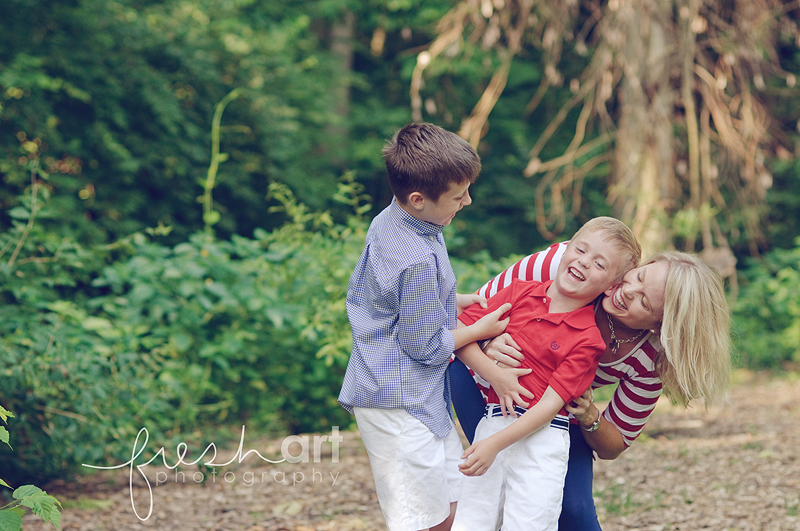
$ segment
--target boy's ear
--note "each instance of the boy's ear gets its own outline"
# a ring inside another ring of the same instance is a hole
[[[415,191],[409,194],[408,199],[408,204],[416,210],[420,211],[424,208],[425,196],[421,192]]]

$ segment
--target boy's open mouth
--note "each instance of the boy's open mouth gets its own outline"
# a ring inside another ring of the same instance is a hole
[[[572,267],[568,268],[568,274],[569,274],[574,278],[579,281],[584,281],[585,277],[581,272],[576,269]]]

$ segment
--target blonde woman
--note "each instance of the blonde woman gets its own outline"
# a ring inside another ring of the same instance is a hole
[[[570,428],[571,446],[559,528],[563,531],[600,531],[592,496],[592,465],[594,453],[602,459],[615,459],[637,438],[652,413],[662,392],[674,401],[687,406],[691,400],[703,400],[707,406],[717,401],[728,385],[731,366],[729,329],[730,318],[721,280],[714,270],[694,255],[672,251],[659,253],[624,276],[622,283],[606,291],[595,312],[596,322],[607,345],[591,388],[567,407],[572,417]],[[470,442],[485,407],[481,390],[486,383],[471,375],[463,364],[455,361],[451,367],[451,382],[456,413]],[[490,297],[514,278],[545,281],[556,271],[567,241],[521,260],[486,284],[478,293]],[[485,347],[486,355],[502,364],[517,367],[521,356],[512,336],[504,334]],[[601,412],[593,402],[593,389],[619,382],[608,408]]]

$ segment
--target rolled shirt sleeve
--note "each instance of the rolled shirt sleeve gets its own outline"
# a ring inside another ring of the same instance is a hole
[[[449,363],[454,347],[454,338],[450,330],[453,324],[439,295],[430,288],[439,284],[436,266],[429,263],[420,263],[406,269],[400,276],[399,314],[397,326],[398,343],[407,356],[420,364],[433,366]]]

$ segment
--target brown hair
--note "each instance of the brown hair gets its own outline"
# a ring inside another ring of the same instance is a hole
[[[473,183],[477,178],[481,168],[480,158],[475,150],[463,139],[455,134],[430,123],[411,123],[399,130],[382,150],[391,189],[399,202],[405,204],[410,194],[416,190],[435,202],[447,191],[451,183],[461,184],[467,182]]]

